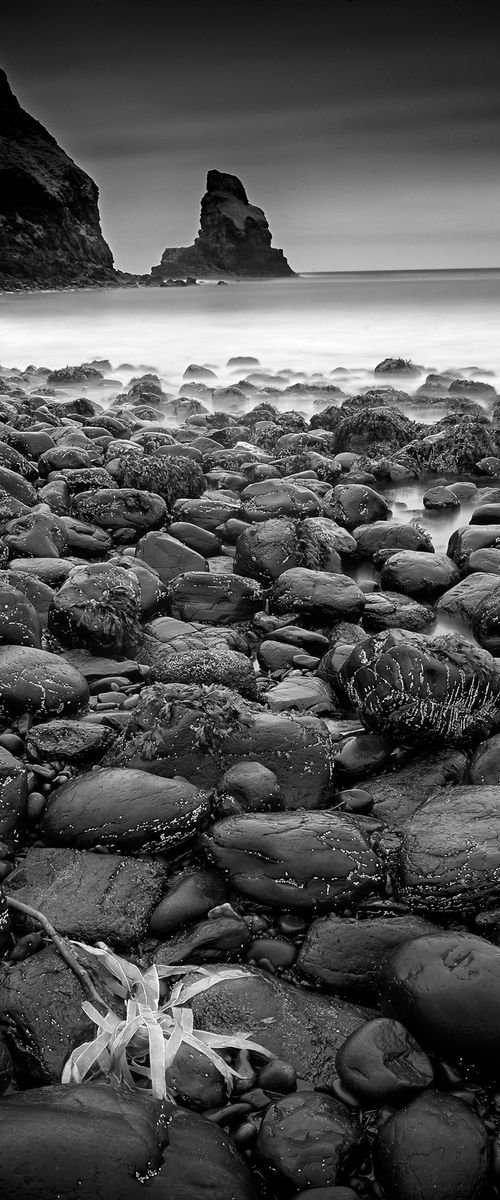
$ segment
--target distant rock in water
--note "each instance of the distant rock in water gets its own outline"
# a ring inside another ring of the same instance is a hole
[[[21,108],[9,85],[6,74],[0,69],[0,288],[12,289],[81,286],[115,281],[112,254],[102,235],[98,207],[98,188],[91,178],[70,159],[44,127]]]
[[[294,275],[282,251],[271,247],[271,233],[263,210],[250,204],[241,181],[235,176],[212,170],[207,174],[207,190],[202,199],[199,235],[191,247],[166,248],[159,266],[154,266],[151,271],[152,283],[158,283],[166,279],[194,276],[205,278],[222,275],[237,277],[277,277]]]

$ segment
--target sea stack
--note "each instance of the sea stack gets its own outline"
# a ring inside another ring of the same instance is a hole
[[[22,108],[12,92],[5,72],[0,69],[0,289],[56,288],[68,286],[86,286],[114,281],[113,256],[101,232],[98,204],[98,188],[91,178],[71,160],[45,128]]]
[[[201,201],[200,233],[191,247],[165,248],[160,264],[151,269],[152,283],[160,283],[165,280],[192,277],[226,277],[269,278],[295,275],[282,251],[271,246],[272,236],[263,210],[249,203],[245,188],[236,176],[212,170],[207,175],[206,192]]]

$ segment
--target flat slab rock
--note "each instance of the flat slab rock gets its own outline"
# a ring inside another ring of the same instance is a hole
[[[169,872],[163,861],[151,858],[109,855],[52,847],[35,847],[28,850],[25,857],[9,877],[9,892],[18,899],[42,911],[59,932],[68,937],[92,943],[102,940],[113,945],[130,946],[146,935],[150,915],[165,894]]]
[[[335,1064],[336,1053],[350,1033],[376,1014],[373,1010],[349,1003],[336,997],[326,997],[268,976],[257,969],[243,968],[241,978],[226,980],[213,986],[193,999],[192,1006],[197,1028],[228,1032],[250,1031],[254,1040],[267,1048],[280,1059],[292,1063],[299,1077],[318,1085],[329,1085],[338,1075]]]

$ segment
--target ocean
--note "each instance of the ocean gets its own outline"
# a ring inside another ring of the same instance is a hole
[[[183,289],[130,288],[0,295],[0,364],[23,369],[29,364],[54,368],[105,357],[112,362],[113,376],[123,382],[145,367],[156,369],[169,388],[177,388],[188,363],[208,364],[216,370],[219,384],[235,378],[235,372],[226,370],[228,357],[254,355],[268,372],[286,370],[330,378],[331,372],[344,367],[349,373],[341,386],[349,392],[370,381],[374,365],[387,355],[409,358],[430,370],[476,367],[495,374],[488,380],[500,387],[500,270],[459,270],[305,274],[293,279],[233,282],[224,287],[209,282]]]

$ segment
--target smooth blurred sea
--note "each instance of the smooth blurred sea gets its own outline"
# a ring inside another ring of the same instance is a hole
[[[183,289],[132,288],[0,295],[0,365],[24,369],[30,363],[53,368],[104,357],[111,359],[114,371],[122,363],[156,368],[167,381],[177,385],[187,364],[194,362],[223,368],[231,355],[254,355],[269,371],[282,368],[327,374],[337,367],[371,369],[388,354],[408,358],[430,369],[474,366],[495,372],[497,387],[500,383],[500,269],[483,270],[373,272],[304,274],[293,279],[229,283],[225,288],[210,282]]]

